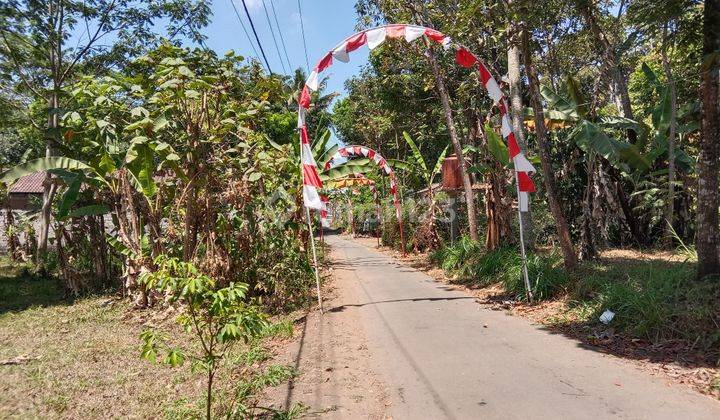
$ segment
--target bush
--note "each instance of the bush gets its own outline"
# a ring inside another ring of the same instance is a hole
[[[440,266],[445,272],[462,272],[467,267],[466,262],[470,259],[482,253],[483,249],[479,242],[475,242],[467,236],[462,236],[457,242],[452,245],[437,250],[430,254],[431,261]]]
[[[313,268],[308,257],[305,252],[301,250],[299,240],[293,235],[283,235],[282,230],[268,230],[266,236],[251,249],[250,257],[233,274],[232,281],[246,283],[250,286],[249,295],[253,297],[258,297],[266,310],[271,313],[294,310],[304,305],[313,298],[315,284]]]
[[[534,298],[538,300],[543,300],[552,298],[565,291],[567,286],[571,282],[571,277],[561,266],[561,257],[554,253],[547,255],[527,254],[527,260],[528,276]],[[514,252],[512,264],[508,265],[507,270],[503,276],[503,283],[505,290],[517,298],[522,298],[526,294],[522,271],[521,260],[517,252]]]
[[[526,293],[522,268],[522,260],[517,249],[510,247],[504,247],[491,251],[484,251],[481,244],[473,241],[467,237],[462,237],[459,241],[451,246],[441,249],[431,254],[431,260],[449,274],[457,276],[457,282],[479,286],[485,286],[496,283],[501,283],[507,292],[517,298],[523,298]],[[528,275],[535,299],[549,299],[565,289],[571,278],[560,265],[561,259],[557,254],[539,255],[529,253],[527,257]]]
[[[720,308],[717,304],[720,300],[720,281],[699,282],[694,279],[693,265],[685,264],[671,264],[654,261],[649,261],[634,265],[620,264],[607,265],[597,264],[591,267],[593,271],[578,282],[576,295],[581,299],[589,299],[595,303],[596,310],[591,319],[597,319],[602,311],[609,309],[616,313],[613,326],[630,334],[656,342],[664,340],[681,338],[701,348],[717,348],[720,343]]]

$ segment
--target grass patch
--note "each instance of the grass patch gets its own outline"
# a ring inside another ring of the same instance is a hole
[[[592,305],[596,310],[586,313],[584,321],[594,321],[607,308],[617,313],[612,323],[614,327],[635,337],[647,339],[653,342],[677,339],[682,339],[695,349],[702,351],[717,351],[720,345],[720,281],[695,281],[695,264],[689,263],[655,260],[610,259],[599,262],[585,264],[576,278],[571,296],[578,302]]]
[[[0,344],[0,360],[24,358],[20,364],[0,366],[0,418],[196,418],[204,415],[205,376],[203,372],[194,373],[187,369],[173,369],[141,360],[139,335],[146,324],[172,323],[173,311],[151,310],[128,310],[125,302],[113,300],[110,296],[89,296],[70,302],[62,299],[63,293],[55,279],[31,277],[22,267],[13,267],[2,261],[0,275]],[[264,337],[246,346],[238,346],[227,360],[228,368],[218,380],[220,393],[231,398],[241,395],[247,400],[241,402],[247,407],[254,407],[252,392],[257,392],[262,386],[286,379],[293,372],[287,367],[266,367],[273,354],[265,347],[263,340],[273,337],[286,337],[292,334],[292,323],[281,322],[266,330]],[[187,340],[185,332],[178,328],[173,331],[173,340]],[[222,406],[218,404],[216,415],[226,414]],[[293,413],[276,413],[281,419]],[[252,382],[249,394],[244,381]]]
[[[523,298],[525,294],[525,286],[523,277],[521,256],[515,248],[509,247],[504,247],[491,251],[485,251],[481,244],[464,237],[455,244],[437,251],[431,255],[431,260],[442,268],[447,273],[455,277],[455,282],[471,286],[482,287],[497,283],[501,283],[509,295],[515,298]],[[541,255],[527,253],[528,275],[534,296],[538,299],[548,299],[564,291],[571,277],[560,267],[561,259],[556,253]]]
[[[586,324],[599,325],[599,315],[608,308],[616,314],[610,326],[631,337],[645,339],[657,343],[673,340],[682,340],[687,349],[720,358],[720,280],[695,281],[695,263],[683,253],[678,258],[618,250],[619,257],[611,253],[600,261],[584,263],[576,272],[568,273],[562,265],[562,257],[556,252],[527,254],[528,274],[535,299],[548,300],[563,296],[568,302],[559,313],[553,313],[546,322],[557,325]],[[464,238],[454,245],[435,252],[430,259],[453,277],[452,281],[470,286],[483,287],[493,284],[501,284],[508,296],[520,299],[525,295],[521,260],[518,250],[510,247],[487,252],[478,244]]]
[[[8,258],[0,258],[0,313],[12,311],[20,311],[32,307],[40,307],[67,303],[63,300],[63,289],[57,280],[37,276],[32,273],[28,264],[13,264]]]

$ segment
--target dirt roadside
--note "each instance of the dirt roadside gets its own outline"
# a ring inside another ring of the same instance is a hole
[[[288,383],[266,390],[261,399],[264,405],[278,409],[287,409],[298,403],[308,407],[304,414],[309,417],[383,419],[389,418],[387,414],[390,403],[385,386],[372,369],[371,353],[368,348],[365,334],[357,313],[358,308],[342,305],[357,300],[355,287],[349,284],[342,277],[334,276],[332,267],[325,272],[326,282],[323,292],[325,313],[321,316],[318,311],[312,311],[295,322],[295,333],[291,341],[278,347],[274,363],[285,364],[295,367],[299,375]],[[328,256],[332,262],[334,250]]]

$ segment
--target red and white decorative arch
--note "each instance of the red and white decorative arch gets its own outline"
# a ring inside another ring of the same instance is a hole
[[[317,190],[322,186],[309,144],[305,116],[311,105],[311,92],[318,89],[319,75],[333,64],[334,60],[348,62],[350,53],[367,44],[370,50],[379,46],[387,39],[403,39],[409,43],[425,36],[430,40],[440,44],[447,50],[454,49],[456,62],[463,67],[470,68],[475,67],[478,71],[480,78],[490,97],[498,108],[501,116],[501,134],[506,139],[509,155],[513,162],[516,176],[519,210],[527,211],[529,199],[528,193],[536,190],[529,175],[537,171],[523,154],[517,142],[510,123],[508,103],[499,85],[485,64],[462,45],[453,42],[449,37],[434,29],[416,25],[390,24],[359,32],[345,39],[319,60],[308,78],[299,98],[298,125],[301,141],[302,151],[304,203],[307,207],[318,209],[322,206]]]
[[[370,50],[379,46],[387,39],[402,39],[410,43],[424,36],[428,39],[440,44],[447,50],[454,50],[456,62],[461,66],[467,68],[476,68],[483,84],[494,104],[500,110],[501,122],[501,134],[506,141],[510,157],[514,165],[517,192],[520,229],[520,237],[523,265],[523,274],[528,297],[532,299],[528,276],[523,236],[522,211],[527,211],[529,206],[529,193],[535,191],[535,187],[530,177],[536,170],[523,154],[516,140],[510,121],[508,103],[499,85],[485,64],[465,47],[452,41],[449,37],[434,29],[416,25],[390,24],[359,32],[347,38],[321,58],[309,76],[299,98],[298,125],[301,140],[303,176],[303,192],[305,207],[319,209],[323,206],[317,190],[322,186],[309,144],[305,116],[311,105],[311,92],[318,89],[319,75],[336,61],[349,62],[349,53],[366,44]]]
[[[338,161],[343,158],[362,157],[368,158],[372,162],[378,166],[390,179],[390,191],[393,196],[393,201],[396,211],[396,216],[398,221],[403,249],[404,253],[404,231],[401,207],[398,191],[397,181],[393,170],[386,160],[381,154],[370,148],[358,145],[350,145],[338,149],[336,153],[326,162],[324,169],[329,169],[336,165]],[[374,194],[378,193],[375,189]]]

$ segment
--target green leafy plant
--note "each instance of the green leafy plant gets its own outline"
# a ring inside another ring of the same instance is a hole
[[[478,254],[483,251],[481,244],[473,240],[468,236],[462,236],[458,241],[451,245],[440,249],[431,254],[431,260],[440,265],[443,270],[447,272],[456,272],[460,271],[460,275],[469,274],[465,269],[467,260],[473,256]]]
[[[168,336],[161,332],[149,329],[142,332],[140,337],[143,342],[141,357],[152,362],[157,362],[174,367],[182,366],[189,359],[193,369],[207,372],[206,418],[210,420],[212,412],[213,382],[221,361],[231,346],[240,341],[245,342],[260,335],[268,324],[265,317],[256,306],[250,304],[246,301],[247,285],[242,283],[232,283],[222,288],[215,280],[203,274],[191,263],[168,257],[162,254],[154,260],[158,268],[156,272],[142,274],[139,281],[150,290],[155,290],[167,296],[171,304],[181,305],[182,313],[176,320],[199,344],[200,350],[198,354],[187,348],[179,348],[168,344]]]

